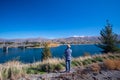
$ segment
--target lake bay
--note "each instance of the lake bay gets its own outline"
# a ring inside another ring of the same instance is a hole
[[[4,52],[3,53],[2,48],[0,48],[0,63],[4,63],[8,61],[16,59],[22,62],[27,63],[32,63],[38,61],[42,60],[41,59],[41,53],[42,49],[40,48],[28,48],[24,49],[16,48],[10,48],[9,47],[8,52]],[[85,53],[90,53],[91,55],[100,53],[101,49],[96,46],[92,44],[89,44],[85,45],[71,45],[72,52],[72,56],[74,57],[78,57],[83,55]],[[50,48],[51,52],[53,57],[56,57],[63,58],[64,54],[64,49],[65,51],[66,47],[65,45],[60,45],[62,46],[54,47]]]

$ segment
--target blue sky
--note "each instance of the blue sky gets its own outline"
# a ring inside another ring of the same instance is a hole
[[[77,36],[99,36],[100,30],[105,27],[104,26],[106,23],[106,19],[109,19],[110,22],[113,26],[113,31],[118,34],[120,34],[120,0],[0,0],[0,38],[5,38],[9,39],[16,38],[33,38],[37,37],[54,38],[59,38],[72,36],[76,35]]]

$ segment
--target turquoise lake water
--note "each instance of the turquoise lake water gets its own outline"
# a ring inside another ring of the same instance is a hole
[[[2,48],[0,48],[0,63],[4,63],[8,61],[16,59],[22,62],[27,63],[32,63],[38,61],[42,60],[41,59],[41,53],[42,49],[40,48],[28,48],[24,50],[25,49],[15,48],[10,48],[9,47],[8,52],[4,52],[3,53]],[[74,57],[78,57],[81,56],[86,52],[90,53],[91,55],[100,53],[101,49],[94,45],[71,45],[72,52],[72,56]],[[58,57],[62,58],[64,55],[64,51],[66,48],[66,46],[64,45],[60,45],[62,46],[54,47],[50,49],[53,57]]]

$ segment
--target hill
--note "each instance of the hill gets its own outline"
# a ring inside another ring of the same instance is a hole
[[[27,42],[25,41],[32,42],[52,42],[66,44],[64,43],[78,44],[82,44],[89,43],[87,44],[94,43],[98,43],[99,42],[98,37],[99,36],[82,36],[78,37],[74,37],[60,38],[54,39],[40,38],[42,37],[37,38],[33,38],[21,39],[6,39],[0,38],[0,42],[21,42],[19,43],[23,42]],[[118,40],[120,40],[120,35],[118,35]]]

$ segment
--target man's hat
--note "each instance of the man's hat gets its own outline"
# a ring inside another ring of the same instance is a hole
[[[71,47],[70,44],[66,44],[68,45],[66,46],[70,48]]]

